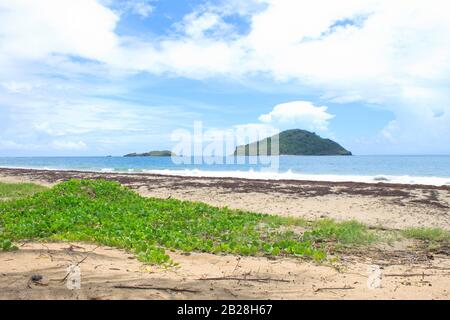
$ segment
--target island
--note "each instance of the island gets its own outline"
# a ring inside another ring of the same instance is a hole
[[[164,150],[160,151],[152,151],[144,153],[132,153],[124,155],[124,157],[170,157],[175,156],[177,155],[168,150]]]
[[[347,156],[352,155],[352,153],[333,140],[322,138],[315,133],[299,129],[290,129],[282,132],[274,136],[270,137],[248,144],[239,146],[235,148],[234,156],[244,156],[273,155],[277,155],[275,151],[272,154],[271,147],[271,143],[272,139],[277,138],[279,139],[279,155],[314,155],[318,156],[331,155],[340,155]]]

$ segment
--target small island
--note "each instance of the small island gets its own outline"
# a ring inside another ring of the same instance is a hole
[[[353,154],[344,148],[336,142],[332,140],[322,138],[315,133],[299,129],[293,129],[284,131],[274,136],[266,138],[262,140],[245,145],[238,146],[235,150],[234,156],[244,156],[277,155],[276,152],[272,153],[271,148],[272,139],[277,137],[279,140],[279,155],[313,155],[317,156],[330,155],[341,155],[348,156]]]
[[[176,156],[176,154],[168,150],[164,150],[160,151],[152,151],[144,153],[132,153],[124,155],[124,157],[169,157]]]

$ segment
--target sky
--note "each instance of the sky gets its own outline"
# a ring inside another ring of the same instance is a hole
[[[192,130],[194,123],[201,121],[205,130],[227,131],[242,127],[263,126],[280,129],[301,128],[335,140],[355,154],[450,154],[450,3],[446,0],[319,0],[315,1],[293,0],[215,0],[0,0],[0,156],[87,156],[116,155],[160,149],[170,149],[173,145],[172,134],[176,129]]]

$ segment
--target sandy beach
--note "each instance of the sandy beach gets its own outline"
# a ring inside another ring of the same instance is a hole
[[[303,259],[287,258],[245,257],[199,253],[183,254],[175,251],[169,254],[180,266],[168,268],[144,265],[127,252],[118,249],[82,243],[52,243],[20,242],[18,252],[0,252],[0,298],[5,299],[269,299],[450,299],[450,266],[449,247],[432,252],[413,240],[402,240],[387,244],[373,246],[363,252],[353,251],[342,255],[337,263],[332,265],[315,263]],[[355,219],[380,230],[402,229],[410,227],[439,227],[450,231],[450,187],[409,185],[318,182],[308,181],[277,181],[207,178],[195,178],[142,174],[124,174],[18,169],[0,169],[0,182],[33,182],[49,186],[72,178],[95,179],[102,178],[118,181],[145,196],[201,201],[217,206],[224,206],[250,211],[313,219],[326,217],[341,220]],[[81,290],[68,290],[64,281],[68,265],[79,263],[82,274]],[[372,290],[367,286],[374,266],[382,271],[381,286]],[[44,276],[37,282],[29,280],[36,274]]]
[[[170,268],[150,267],[139,262],[131,255],[121,250],[80,243],[23,243],[17,252],[0,253],[0,299],[450,299],[450,258],[441,256],[431,259],[419,254],[400,257],[394,251],[381,254],[375,252],[364,257],[354,256],[344,257],[338,268],[324,265],[318,265],[301,259],[287,258],[270,259],[257,257],[243,257],[193,253],[186,255],[171,252],[171,257],[179,263],[179,267]],[[80,263],[81,275],[81,290],[68,290],[64,278],[67,274],[67,265]],[[382,273],[381,288],[369,289],[367,283],[370,276],[371,263],[380,266]],[[30,277],[37,274],[42,275],[43,279],[38,282],[31,281]]]
[[[49,186],[72,178],[87,179],[96,179],[101,178],[117,181],[124,185],[134,189],[143,196],[162,198],[174,198],[182,200],[200,201],[216,206],[277,215],[302,217],[307,219],[330,218],[341,221],[354,219],[370,226],[394,229],[402,229],[410,227],[438,227],[450,230],[450,186],[407,185],[382,183],[374,184],[347,182],[327,182],[284,180],[258,180],[231,178],[208,178],[139,174],[102,173],[71,171],[17,169],[0,169],[0,182],[32,182]]]

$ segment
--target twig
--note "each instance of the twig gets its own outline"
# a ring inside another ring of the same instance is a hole
[[[209,280],[220,281],[227,280],[246,281],[251,281],[266,282],[270,281],[285,282],[289,282],[291,281],[282,279],[264,278],[250,278],[232,277],[213,277],[209,278],[200,278],[196,280]]]
[[[53,257],[50,250],[48,246],[43,243],[41,245],[46,248],[47,253],[50,258],[51,262],[53,262]]]
[[[237,262],[234,269],[232,273],[234,273],[237,269],[239,266],[239,264],[241,259],[239,256],[237,259]]]
[[[84,249],[84,247],[72,244],[70,244],[70,247],[66,250],[73,251],[74,251],[74,248],[80,249]]]
[[[369,226],[367,227],[369,230],[373,230],[388,231],[400,231],[401,229],[392,228],[388,228],[381,226]]]
[[[441,267],[435,266],[430,266],[432,267],[427,267],[427,269],[431,269],[444,270],[450,270],[450,268]]]
[[[186,289],[177,288],[161,287],[155,287],[144,285],[135,286],[127,285],[115,285],[114,288],[125,289],[132,289],[151,290],[161,290],[179,292],[184,292],[195,293],[199,292],[198,290]]]
[[[438,273],[434,274],[416,273],[412,273],[408,274],[385,274],[382,276],[387,277],[415,277],[422,276],[420,277],[431,276],[441,276],[450,275],[450,273]]]
[[[353,287],[349,286],[346,286],[342,287],[332,287],[318,288],[313,291],[316,292],[328,290],[345,290],[356,289]]]

